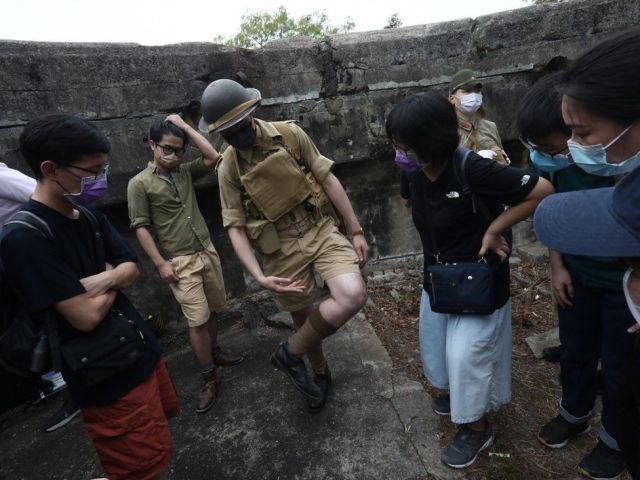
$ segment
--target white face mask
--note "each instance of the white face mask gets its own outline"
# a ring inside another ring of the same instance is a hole
[[[465,114],[469,115],[475,113],[482,105],[483,98],[482,93],[472,92],[473,93],[466,94],[460,97],[460,111]]]
[[[629,285],[630,281],[634,283],[640,281],[636,279],[631,279],[633,273],[633,269],[628,269],[625,273],[623,277],[623,289],[626,301],[629,309],[634,318],[639,325],[640,323],[640,305],[636,304],[634,300],[630,291]]]

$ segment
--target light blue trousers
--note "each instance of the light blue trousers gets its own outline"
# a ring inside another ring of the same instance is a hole
[[[425,377],[434,387],[449,390],[451,399],[451,421],[457,424],[469,423],[480,419],[488,412],[496,410],[511,401],[511,361],[512,357],[511,300],[489,315],[472,315],[444,314],[433,312],[430,307],[428,295],[423,289],[420,310],[419,337],[422,364]]]

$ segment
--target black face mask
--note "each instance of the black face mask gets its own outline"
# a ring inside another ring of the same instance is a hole
[[[228,144],[238,149],[243,150],[247,149],[253,146],[256,136],[253,126],[253,121],[241,129],[237,131],[227,135],[222,135]]]

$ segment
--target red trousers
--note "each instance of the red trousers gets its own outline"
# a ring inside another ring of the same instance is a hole
[[[172,445],[168,419],[178,414],[181,409],[175,388],[166,368],[165,362],[162,358],[148,379],[111,405],[91,407],[82,409],[86,429],[93,442],[103,468],[109,480],[149,480],[161,474],[171,462]]]

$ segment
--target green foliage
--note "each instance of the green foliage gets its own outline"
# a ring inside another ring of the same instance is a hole
[[[401,26],[402,22],[399,17],[398,13],[394,13],[394,14],[390,16],[387,20],[387,24],[382,28],[387,29],[397,28]]]
[[[356,25],[350,17],[345,24],[338,26],[332,26],[327,15],[324,11],[316,11],[308,15],[304,15],[297,19],[290,16],[285,7],[281,6],[272,14],[264,12],[248,13],[243,15],[240,30],[236,35],[229,39],[218,36],[213,40],[231,46],[249,48],[263,47],[268,42],[276,39],[300,36],[319,38],[329,35],[351,31]]]

